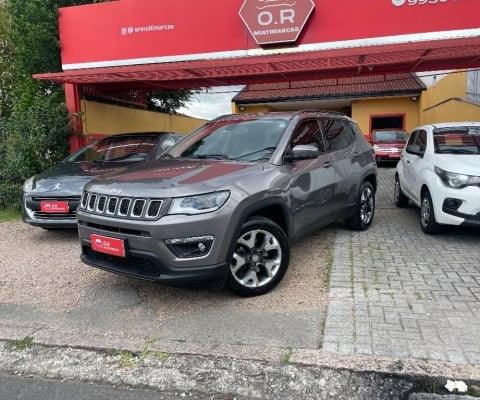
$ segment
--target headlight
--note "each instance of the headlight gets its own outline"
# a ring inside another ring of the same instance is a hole
[[[452,188],[459,189],[469,186],[473,186],[480,185],[480,176],[473,176],[469,175],[450,172],[444,170],[436,166],[434,167],[435,172],[441,179],[445,185]]]
[[[230,195],[230,191],[225,191],[221,192],[218,192],[202,195],[178,198],[173,199],[169,210],[167,214],[186,214],[190,215],[195,214],[200,214],[213,212],[221,208],[225,203]]]
[[[374,144],[373,147],[374,151],[379,151],[380,149],[380,147],[376,144]]]
[[[24,192],[28,192],[32,191],[33,188],[34,176],[32,176],[24,182],[23,189]]]

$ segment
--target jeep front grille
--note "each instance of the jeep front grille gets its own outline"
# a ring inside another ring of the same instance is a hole
[[[163,203],[162,199],[147,198],[143,197],[139,198],[131,197],[122,197],[111,195],[105,195],[84,191],[81,199],[79,208],[83,211],[94,214],[123,218],[143,220],[152,220],[157,219],[160,215],[161,207]]]

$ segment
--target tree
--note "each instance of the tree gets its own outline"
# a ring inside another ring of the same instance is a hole
[[[174,114],[179,108],[184,107],[198,90],[184,89],[176,89],[178,90],[152,91],[147,93],[147,108],[150,110],[154,110],[165,113],[170,114]]]
[[[3,1],[0,1],[0,120],[4,118],[8,114],[9,105],[12,104],[11,92],[12,82],[12,54],[8,39],[8,27],[9,23],[8,16],[5,10],[5,5]]]
[[[13,205],[20,206],[22,181],[63,158],[68,154],[68,138],[71,133],[71,128],[65,102],[63,85],[33,79],[32,74],[61,71],[60,48],[58,26],[58,8],[68,6],[102,2],[111,0],[0,0],[0,167],[0,209]],[[155,100],[151,103],[152,109],[159,109],[171,112],[185,103],[193,93],[186,90],[177,92],[159,93],[155,91]]]

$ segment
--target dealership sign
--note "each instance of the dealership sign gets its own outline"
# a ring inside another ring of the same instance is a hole
[[[476,39],[480,37],[480,0],[390,0],[350,1],[347,6],[337,0],[227,0],[219,8],[219,0],[120,0],[59,8],[59,26],[63,70],[132,65],[168,63],[202,60],[238,59],[246,57],[287,53],[360,48],[440,40]]]
[[[239,15],[258,45],[265,45],[279,43],[287,43],[296,42],[315,6],[312,0],[245,0],[240,10]]]

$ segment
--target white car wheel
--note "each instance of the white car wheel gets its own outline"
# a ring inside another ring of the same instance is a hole
[[[422,194],[421,201],[420,214],[420,218],[421,226],[423,231],[428,234],[433,234],[441,232],[441,226],[436,222],[434,212],[433,202],[430,194],[428,190],[424,190]]]

